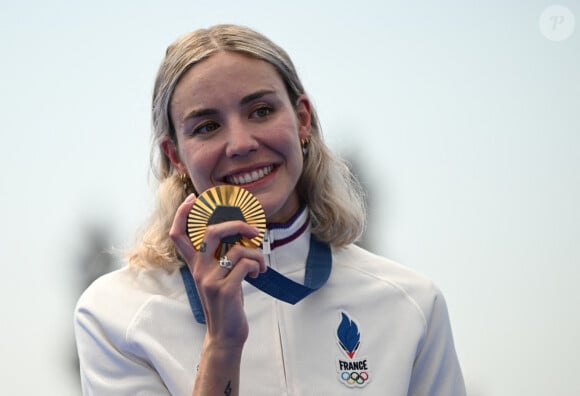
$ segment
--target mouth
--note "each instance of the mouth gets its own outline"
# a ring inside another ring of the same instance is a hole
[[[240,185],[252,183],[257,181],[263,178],[272,172],[274,165],[269,165],[262,168],[247,172],[244,172],[233,175],[227,176],[225,179],[228,184],[236,185]]]

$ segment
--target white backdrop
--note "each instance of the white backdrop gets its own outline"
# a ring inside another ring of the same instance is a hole
[[[102,1],[98,2],[46,1],[15,2],[3,0],[0,11],[0,106],[2,125],[0,232],[1,292],[0,394],[78,395],[72,336],[72,309],[80,291],[79,271],[87,248],[88,228],[106,229],[108,247],[122,248],[131,243],[136,228],[143,223],[152,201],[147,175],[149,156],[149,104],[154,76],[167,45],[179,35],[193,29],[223,22],[249,25],[269,36],[289,51],[320,114],[328,144],[356,161],[369,192],[372,209],[367,241],[373,250],[429,275],[443,289],[448,302],[459,356],[471,396],[571,396],[580,394],[580,314],[580,269],[580,64],[579,1],[565,1],[563,11],[547,1],[442,1],[436,2],[394,1],[318,2],[298,0],[277,3],[253,1]]]

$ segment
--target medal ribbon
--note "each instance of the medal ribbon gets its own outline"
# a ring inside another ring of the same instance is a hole
[[[310,245],[305,268],[304,285],[296,282],[290,279],[269,267],[266,272],[261,274],[256,278],[250,278],[248,275],[245,280],[260,290],[277,299],[293,305],[300,301],[323,286],[329,278],[332,265],[332,258],[330,246],[326,243],[319,241],[311,234],[310,241]],[[198,323],[205,323],[205,319],[200,299],[192,276],[188,266],[184,265],[180,270],[193,314]]]

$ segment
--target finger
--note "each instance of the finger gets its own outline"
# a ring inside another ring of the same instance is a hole
[[[196,199],[195,194],[190,194],[178,208],[174,217],[173,223],[169,233],[170,237],[173,241],[185,260],[189,263],[194,253],[194,249],[189,238],[186,234],[187,217]]]
[[[261,273],[260,268],[260,263],[257,261],[253,261],[248,267],[247,276],[254,279],[258,277],[260,274]],[[251,268],[250,266],[251,264]]]
[[[208,226],[205,232],[204,240],[208,242],[216,239],[220,241],[225,238],[240,234],[242,236],[250,239],[258,236],[260,231],[255,227],[240,220],[235,220],[233,221],[228,221]]]
[[[225,265],[221,265],[219,269],[219,276],[226,277],[233,282],[240,282],[248,275],[254,278],[266,270],[265,260],[263,255],[259,250],[236,245],[226,253],[225,258],[232,263],[232,268],[228,270]]]
[[[229,259],[227,255],[222,255],[224,256],[221,256],[218,262],[218,266],[220,267],[220,271],[224,278],[233,268],[234,262],[230,259]]]
[[[201,244],[199,252],[192,251],[190,254],[191,259],[186,260],[195,281],[203,279],[209,273],[214,273],[213,279],[221,279],[225,278],[238,260],[240,256],[236,256],[233,260],[229,257],[223,257],[227,254],[219,252],[216,255],[217,249],[223,249],[225,245],[221,242],[224,238],[239,234],[247,238],[255,238],[260,232],[257,228],[242,221],[228,221],[211,225],[206,228],[202,242],[204,251],[201,253]],[[216,260],[213,256],[218,256],[220,260]],[[263,266],[265,271],[265,263]]]

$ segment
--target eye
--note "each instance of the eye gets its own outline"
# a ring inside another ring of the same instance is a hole
[[[202,134],[207,134],[212,132],[218,129],[219,128],[219,124],[215,122],[211,121],[209,121],[198,126],[193,130],[192,135]]]
[[[250,118],[263,118],[268,116],[272,114],[274,111],[273,107],[265,105],[262,105],[256,109],[250,114]]]

